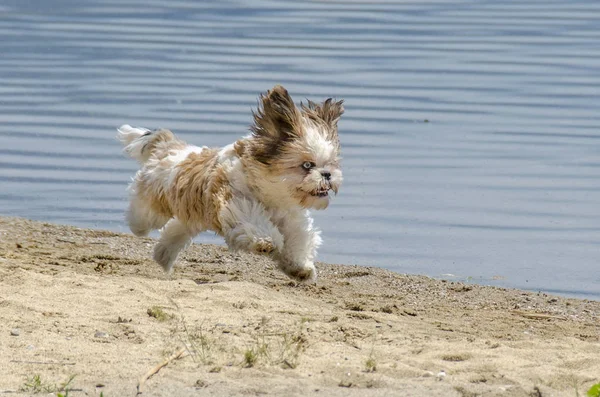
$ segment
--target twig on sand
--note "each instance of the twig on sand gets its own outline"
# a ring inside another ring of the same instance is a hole
[[[528,312],[520,310],[512,310],[511,312],[514,314],[530,319],[540,320],[553,319],[564,320],[565,318],[561,316],[540,313]]]
[[[77,242],[71,240],[59,238],[56,238],[57,241],[69,243],[73,244],[77,244]]]
[[[184,357],[189,354],[186,348],[181,348],[176,352],[172,355],[167,358],[162,362],[156,366],[151,369],[141,377],[138,382],[136,395],[142,394],[144,385],[147,380],[151,377],[158,372],[172,361]]]

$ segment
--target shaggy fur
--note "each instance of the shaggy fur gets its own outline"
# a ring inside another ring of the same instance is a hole
[[[297,280],[315,282],[317,273],[314,264],[316,250],[321,243],[320,232],[314,225],[308,209],[325,209],[330,201],[329,190],[337,194],[342,181],[337,124],[344,110],[341,101],[326,100],[321,105],[311,102],[298,108],[283,86],[276,86],[260,98],[250,135],[220,149],[192,146],[178,139],[171,131],[162,129],[152,131],[127,125],[120,126],[118,137],[125,146],[124,152],[142,164],[130,186],[130,203],[126,218],[133,233],[143,237],[153,230],[162,228],[160,240],[155,247],[154,258],[166,271],[170,271],[179,253],[188,246],[195,235],[206,230],[211,230],[224,237],[230,249],[270,255],[286,275]]]

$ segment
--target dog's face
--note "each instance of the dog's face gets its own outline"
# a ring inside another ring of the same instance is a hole
[[[276,86],[260,98],[261,102],[257,111],[254,115],[255,123],[252,128],[252,138],[249,143],[250,160],[255,163],[254,169],[258,171],[260,179],[269,183],[270,196],[280,196],[283,202],[290,200],[305,208],[323,209],[328,206],[331,192],[337,193],[342,181],[342,173],[340,167],[340,147],[337,128],[338,121],[343,113],[343,101],[335,101],[328,99],[321,104],[310,102],[297,108],[286,90],[280,86]]]

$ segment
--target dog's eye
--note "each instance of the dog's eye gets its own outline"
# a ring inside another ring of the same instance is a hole
[[[315,166],[315,164],[311,162],[307,161],[303,163],[302,166],[305,170],[309,170]]]

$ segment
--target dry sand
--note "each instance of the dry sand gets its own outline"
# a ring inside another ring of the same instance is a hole
[[[69,396],[135,396],[140,377],[175,353],[183,353],[142,384],[144,396],[497,396],[583,396],[588,388],[600,380],[600,302],[562,298],[543,294],[435,280],[427,277],[404,275],[376,268],[318,264],[320,277],[316,286],[296,285],[276,270],[268,259],[245,254],[234,254],[219,246],[195,245],[186,251],[172,276],[166,276],[150,258],[153,240],[102,231],[80,229],[13,218],[0,218],[0,395],[30,395],[35,387],[33,377],[39,376],[38,388],[51,390],[74,375]]]

